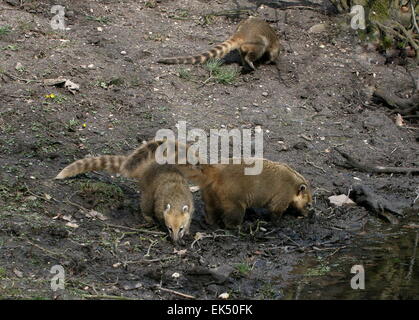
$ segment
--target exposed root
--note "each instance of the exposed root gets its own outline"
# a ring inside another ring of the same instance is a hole
[[[371,165],[363,164],[337,148],[333,148],[346,160],[346,165],[355,169],[357,169],[360,171],[371,173],[403,173],[410,174],[419,173],[419,168],[396,167],[376,166]]]

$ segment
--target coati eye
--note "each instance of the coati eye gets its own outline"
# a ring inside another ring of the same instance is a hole
[[[168,229],[172,234],[173,230],[172,227],[168,227]]]
[[[300,184],[299,191],[300,192],[304,192],[307,188],[308,187],[304,184],[302,184],[301,186]]]

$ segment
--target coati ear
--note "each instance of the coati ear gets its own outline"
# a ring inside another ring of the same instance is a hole
[[[189,209],[188,205],[184,205],[182,209],[183,213],[187,213]]]
[[[164,209],[164,214],[167,214],[171,207],[170,204],[167,204],[165,211]]]
[[[307,186],[306,184],[302,184],[299,186],[298,195],[306,191],[308,187]]]

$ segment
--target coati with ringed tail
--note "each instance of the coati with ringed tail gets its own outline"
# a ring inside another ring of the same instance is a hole
[[[290,206],[306,216],[312,201],[312,197],[308,182],[303,176],[285,164],[263,159],[263,171],[258,175],[244,175],[245,164],[205,164],[199,162],[195,165],[189,164],[176,164],[177,169],[189,180],[198,184],[202,192],[202,196],[205,203],[206,221],[211,225],[222,221],[226,228],[235,228],[242,223],[246,208],[267,208],[271,213],[272,219],[275,223]],[[177,158],[181,146],[187,153],[190,147],[177,142],[164,140],[166,141],[149,141],[139,153],[133,152],[127,159],[123,165],[131,171],[135,171],[137,167],[141,167],[142,161],[148,161],[153,158],[158,148],[166,143],[172,146],[165,145],[167,150],[174,150]]]
[[[127,170],[123,163],[130,157],[124,156],[107,156],[94,157],[82,159],[76,161],[66,167],[57,175],[55,179],[62,179],[91,171],[106,171],[112,173],[119,173],[126,177],[138,179],[142,195],[141,206],[141,212],[147,223],[154,223],[154,216],[159,222],[167,227],[171,238],[176,243],[181,242],[184,235],[189,233],[189,229],[194,210],[193,197],[185,179],[174,165],[160,165],[154,161],[150,161],[142,156],[142,163],[137,163],[135,170]],[[141,146],[133,153],[146,155],[150,152],[148,146]]]
[[[234,34],[227,40],[206,52],[199,55],[192,56],[165,58],[158,60],[159,63],[170,64],[191,64],[204,63],[212,58],[221,59],[230,52],[237,49],[239,50],[243,66],[247,66],[255,70],[254,62],[267,55],[268,63],[275,62],[280,52],[280,45],[278,37],[273,28],[263,19],[256,17],[250,17],[240,22]]]

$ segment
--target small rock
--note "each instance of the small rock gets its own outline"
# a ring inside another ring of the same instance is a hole
[[[325,24],[320,23],[320,24],[313,25],[313,26],[309,28],[308,32],[311,33],[320,33],[325,31],[326,29],[326,28]]]
[[[126,55],[128,53],[125,51],[121,51],[121,53],[120,51],[121,55]]]
[[[224,299],[225,300],[229,298],[229,294],[226,292],[219,295],[220,300],[221,299]]]
[[[142,287],[142,284],[139,282],[129,282],[125,283],[122,287],[123,289],[127,291],[137,289]]]
[[[234,268],[228,265],[221,265],[220,267],[214,268],[209,269],[209,271],[212,276],[216,281],[219,284],[224,282],[229,278],[231,274],[234,270]]]
[[[18,62],[15,67],[15,69],[19,71],[22,70],[23,70],[23,66],[22,63]]]
[[[299,150],[307,149],[308,148],[306,143],[304,142],[299,142],[294,145],[293,146],[294,149]]]

